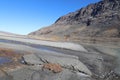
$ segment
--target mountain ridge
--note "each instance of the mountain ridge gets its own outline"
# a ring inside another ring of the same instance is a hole
[[[70,38],[74,39],[77,38],[79,39],[83,37],[91,37],[89,38],[97,37],[116,38],[120,38],[120,6],[120,1],[118,0],[103,0],[97,3],[91,4],[74,12],[67,14],[59,18],[55,21],[55,23],[50,26],[43,28],[37,31],[33,32],[28,35],[32,36],[43,37],[48,38],[49,36],[49,38],[54,36],[55,37],[63,39],[67,37],[67,38],[71,39]]]

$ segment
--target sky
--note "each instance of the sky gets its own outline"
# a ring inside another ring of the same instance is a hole
[[[13,33],[25,35],[29,33],[39,29],[50,25],[54,23],[59,17],[69,13],[69,12],[73,12],[79,9],[88,5],[89,4],[94,3],[99,1],[101,0],[0,0],[0,31],[10,32]]]

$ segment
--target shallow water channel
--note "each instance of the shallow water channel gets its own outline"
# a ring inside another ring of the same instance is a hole
[[[2,64],[11,62],[11,59],[6,57],[0,57],[0,65],[2,65]]]

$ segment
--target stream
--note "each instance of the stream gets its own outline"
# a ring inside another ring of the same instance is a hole
[[[0,57],[0,65],[2,65],[2,64],[11,62],[11,59],[10,59],[6,57]]]

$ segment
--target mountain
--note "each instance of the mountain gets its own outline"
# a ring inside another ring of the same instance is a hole
[[[61,17],[55,21],[55,23],[49,26],[36,31],[29,34],[29,36],[36,36],[37,38],[54,39],[67,39],[76,40],[93,38],[97,39],[100,38],[120,38],[120,0],[103,0],[97,3],[91,4],[74,12],[68,13],[68,14]]]

